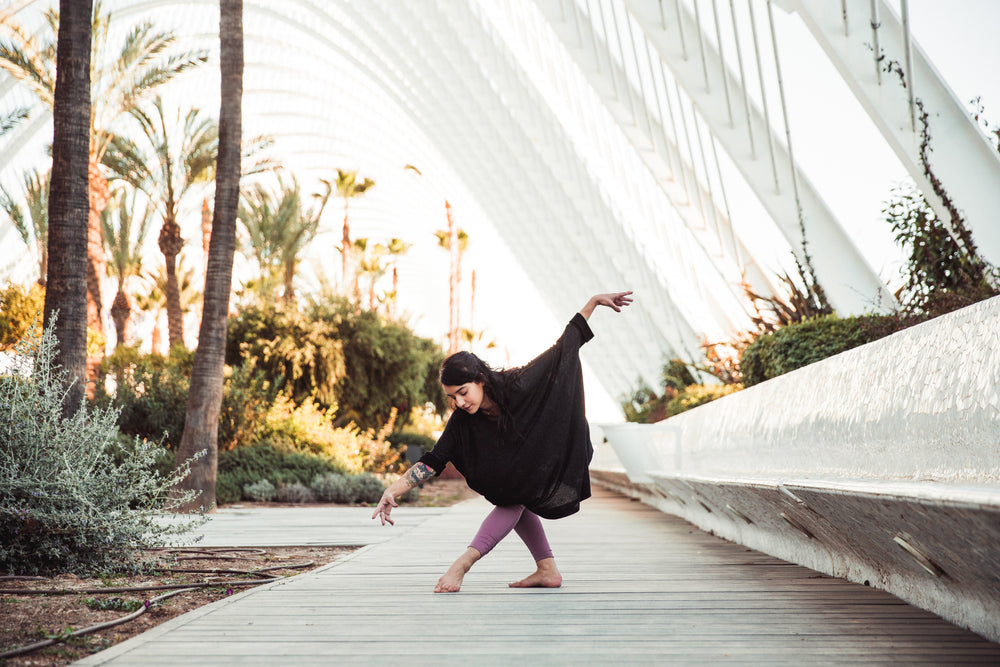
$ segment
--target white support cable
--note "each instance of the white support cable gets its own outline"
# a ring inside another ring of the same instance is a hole
[[[715,199],[711,175],[705,151],[699,122],[699,118],[693,102],[691,101],[692,124],[697,142],[705,176],[705,186],[707,190],[708,201],[713,205],[708,207],[712,213],[712,220],[715,230],[721,255],[724,250],[724,246],[721,233],[719,215],[718,209],[715,205]]]
[[[598,4],[598,11],[600,15],[601,24],[600,26],[603,32],[604,39],[603,42],[605,51],[608,57],[609,71],[611,74],[612,83],[616,99],[620,100],[621,98],[618,91],[617,76],[615,72],[614,61],[611,51],[610,40],[608,34],[607,24],[605,15],[603,5],[601,0],[592,0]],[[595,51],[599,42],[595,31]],[[588,12],[592,14],[590,7],[591,0],[587,0],[588,6]],[[591,22],[594,26],[593,16],[591,16]]]
[[[618,13],[615,8],[615,0],[608,0],[610,4],[610,12],[612,16],[616,41],[618,43],[624,82],[625,93],[632,116],[633,123],[637,125],[638,121],[634,100],[629,83],[628,69],[627,65],[623,35],[619,25],[618,17]]]
[[[640,95],[640,101],[644,112],[646,123],[653,152],[656,152],[656,148],[655,133],[652,124],[645,86],[643,82],[640,59],[632,26],[632,18],[629,14],[626,7],[623,4],[622,8],[625,13],[625,20],[635,62],[637,76]],[[647,42],[643,34],[643,43]]]
[[[850,36],[850,30],[848,17],[848,13],[847,0],[841,0],[841,13],[843,22],[844,30],[844,37],[846,38]]]
[[[591,40],[590,44],[595,62],[597,72],[602,71],[602,60],[600,55],[599,42],[597,37],[594,23],[591,16],[591,12],[588,0],[583,0],[587,7],[587,13],[582,15],[585,19],[581,19],[581,9],[575,0],[572,0],[572,5],[574,17],[578,24],[582,20],[586,21]],[[580,48],[584,48],[583,32],[578,31],[579,43]]]
[[[682,95],[679,85],[675,80],[675,85],[682,125],[684,132],[691,168],[697,180],[696,160],[695,159],[691,137],[687,124],[686,116],[682,102]],[[695,188],[695,197],[702,220],[707,223],[707,217],[703,200],[701,189],[696,181]],[[692,113],[694,112],[693,101],[691,104]]]
[[[592,47],[595,60],[597,64],[597,71],[600,72],[602,59],[601,59],[599,46],[600,42],[597,38],[596,27],[592,15],[592,11],[590,7],[590,0],[584,0],[587,6],[586,19],[591,37]],[[614,82],[613,68],[609,60],[609,69],[612,73],[612,81]],[[577,9],[577,4],[574,0],[573,4],[575,12]]]
[[[912,50],[911,35],[909,23],[909,4],[908,0],[901,0],[901,14],[904,49],[905,70],[904,74],[905,78],[908,101],[909,114],[912,132],[917,132],[916,119],[915,94],[912,67]]]
[[[674,0],[674,4],[677,22],[678,31],[682,52],[682,57],[686,62],[689,58],[687,49],[683,26],[683,22],[681,18],[681,11],[680,4],[681,0]]]
[[[667,28],[664,10],[663,5],[663,0],[658,0],[659,12],[660,16],[661,28],[662,30],[666,30]]]
[[[734,127],[734,121],[726,68],[720,24],[717,4],[717,0],[712,0],[712,7],[716,34],[721,63],[720,64],[722,85],[725,97],[727,113],[729,120],[730,126]]]
[[[699,8],[699,1],[693,0],[694,13],[698,36],[698,43],[701,60],[704,87],[706,93],[711,93],[708,72],[707,61],[704,44],[704,31],[701,25],[701,20]]]
[[[665,66],[669,66],[676,80],[695,102],[705,121],[731,158],[734,166],[760,200],[793,251],[800,246],[801,232],[797,207],[801,206],[810,223],[810,239],[813,244],[813,258],[817,274],[826,289],[831,302],[839,312],[855,314],[874,307],[888,310],[894,302],[892,296],[807,178],[800,173],[798,182],[800,202],[796,204],[791,188],[786,185],[781,193],[775,192],[772,171],[766,168],[762,159],[751,160],[747,134],[742,124],[742,118],[737,118],[735,129],[729,126],[720,95],[706,95],[701,84],[702,74],[699,63],[683,60],[674,33],[649,29],[659,21],[654,4],[639,0],[626,0],[632,13],[646,29]],[[772,139],[781,184],[789,184],[788,161],[783,142],[764,117],[759,102],[750,108],[754,137]],[[752,260],[752,255],[745,253],[748,279],[751,284],[773,283]],[[718,53],[710,39],[712,88],[718,90]],[[690,35],[695,30],[693,15],[686,3],[682,12],[686,33]],[[827,0],[815,0],[837,14],[840,6]],[[840,35],[839,15],[834,25]]]
[[[802,233],[801,242],[805,253],[807,241],[805,233],[805,222],[798,189],[797,165],[794,156],[783,81],[773,17],[772,0],[767,0],[766,5],[769,27],[772,44],[779,98],[782,111],[793,193]]]
[[[748,5],[757,71],[761,94],[761,103],[765,124],[769,131],[767,136],[768,140],[768,146],[774,184],[774,192],[779,195],[781,191],[778,175],[773,136],[773,128],[771,123],[765,83],[761,61],[760,46],[756,26],[756,20],[753,9],[753,0],[748,0]]]
[[[683,162],[683,156],[681,152],[680,135],[676,123],[676,118],[670,96],[664,66],[662,60],[660,62],[660,76],[663,87],[674,140],[675,152],[677,158],[682,179],[682,185],[688,200],[687,204],[692,204],[691,189],[687,176],[687,171],[684,167]],[[678,100],[678,108],[680,108],[680,100]]]
[[[578,39],[579,46],[583,46],[583,37],[578,16],[576,0],[568,0],[571,5],[571,10],[574,24]],[[564,5],[562,4],[567,0],[560,0],[560,9],[565,17]]]
[[[729,0],[730,8],[740,81],[740,89],[742,93],[747,131],[751,156],[754,161],[757,157],[752,127],[749,96],[744,67],[743,58],[735,9],[735,0]]]
[[[870,24],[872,32],[873,56],[876,82],[880,87],[882,83],[881,60],[881,51],[879,43],[879,30],[880,26],[878,6],[878,0],[870,0]]]
[[[908,68],[920,90],[920,98],[933,126],[934,150],[929,157],[935,176],[947,185],[949,197],[962,214],[985,258],[995,264],[1000,263],[1000,226],[996,223],[1000,204],[1000,154],[984,137],[965,104],[941,77],[917,40],[911,37],[912,62]],[[940,220],[949,220],[951,215],[925,173],[918,133],[912,131],[908,115],[907,92],[901,85],[878,85],[871,75],[872,57],[871,45],[862,38],[870,28],[870,0],[847,0],[852,40],[843,40],[839,7],[826,0],[790,0],[793,8],[905,169],[921,190]],[[880,63],[888,58],[902,63],[905,49],[901,21],[888,0],[878,0]]]
[[[705,236],[706,232],[712,236],[713,241],[705,243],[701,240],[692,238],[691,240],[697,243],[698,252],[703,253],[712,248],[711,254],[705,257],[714,264],[718,264],[717,258],[724,257],[719,251],[718,233],[714,229],[709,230],[705,224],[703,219],[699,217],[698,208],[687,205],[688,212],[682,214],[682,218],[693,226],[690,228],[703,230],[700,236]],[[638,204],[642,203],[643,208],[648,207],[642,187],[636,190],[641,184],[643,187],[652,186],[652,182],[648,183],[634,179],[634,174],[626,174],[619,171],[618,157],[606,162],[610,166],[615,166],[616,178],[623,178],[628,194],[625,201],[633,201]],[[733,286],[740,283],[738,268],[733,262],[732,271],[722,271],[719,266],[715,267],[719,275],[724,281],[726,298],[726,302],[731,302],[736,312],[742,312],[742,308],[738,304],[739,297],[733,290]],[[680,202],[681,198],[677,197],[678,191],[672,188],[663,189],[666,182],[666,176],[658,176],[657,180],[663,177],[662,185],[657,187],[658,196],[665,194],[674,201]],[[558,14],[557,8],[550,4],[553,26],[557,26]],[[711,307],[713,319],[722,317],[724,311],[720,311],[717,306]],[[623,147],[617,145],[613,150],[616,156],[624,156]],[[641,219],[648,220],[655,218],[655,214],[641,214]],[[599,140],[609,136],[603,132],[595,137]],[[740,326],[734,324],[730,318],[724,318],[729,322],[728,326]],[[570,43],[575,43],[575,36],[568,36]],[[719,219],[724,219],[721,212],[717,214]],[[712,293],[717,293],[717,288],[711,288]],[[630,153],[630,160],[636,156]],[[680,266],[675,261],[673,266]],[[645,161],[649,158],[639,158]],[[716,319],[717,322],[722,320]],[[704,287],[708,287],[708,283]]]
[[[722,200],[727,222],[727,229],[729,233],[729,238],[733,251],[733,255],[742,276],[745,275],[746,268],[735,232],[732,220],[732,216],[729,204],[725,182],[722,176],[721,167],[716,145],[717,141],[714,135],[710,133],[710,144],[716,168],[717,176],[719,181]]]
[[[673,154],[670,143],[666,135],[665,120],[663,113],[663,108],[659,92],[657,88],[655,70],[653,64],[653,48],[648,39],[644,39],[647,55],[649,67],[651,83],[653,87],[653,95],[655,99],[658,118],[658,122],[660,134],[663,140],[665,155],[667,164],[671,172],[671,179],[676,181],[677,169],[675,169],[673,162]]]

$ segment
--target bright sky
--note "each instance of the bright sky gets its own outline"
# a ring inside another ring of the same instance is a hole
[[[355,71],[346,70],[329,79],[337,89],[324,89],[302,73],[299,104],[339,102],[327,122],[338,130],[319,139],[314,129],[315,118],[291,116],[267,90],[268,81],[291,74],[269,68],[265,58],[249,54],[247,76],[258,87],[245,98],[246,133],[280,133],[276,150],[307,193],[336,166],[359,169],[378,183],[370,194],[352,204],[353,234],[379,241],[398,235],[414,245],[399,264],[401,308],[419,333],[441,339],[447,329],[448,257],[432,233],[445,226],[443,203],[445,196],[455,205],[455,221],[471,236],[462,291],[464,326],[469,326],[471,268],[477,273],[473,328],[486,330],[499,346],[483,354],[496,365],[522,364],[549,345],[589,293],[555,313],[543,307],[537,287],[529,283],[490,221],[489,202],[477,202],[410,118],[370,115],[370,108],[392,108],[394,103]],[[775,11],[796,156],[809,177],[880,275],[889,283],[896,279],[899,255],[878,212],[891,187],[907,177],[871,123],[809,37],[796,16]],[[1000,79],[994,74],[1000,53],[994,30],[1000,23],[1000,3],[989,0],[910,0],[913,35],[963,102],[981,96],[988,119],[1000,124]],[[733,223],[765,263],[778,268],[788,255],[770,223],[762,218],[752,197],[732,183]],[[334,199],[324,215],[324,231],[311,250],[302,270],[303,282],[311,283],[318,272],[336,276],[342,204]],[[0,279],[30,282],[34,265],[9,225],[0,226]],[[620,420],[617,396],[609,396],[588,370],[588,411],[594,421]],[[211,72],[175,90],[176,99],[194,99],[213,114],[218,105]],[[204,38],[215,28],[210,19],[188,28]],[[177,20],[175,8],[158,9],[157,22]],[[8,187],[20,174],[9,164],[0,177]],[[40,162],[47,130],[35,142],[30,153]],[[189,263],[201,265],[200,243],[191,243]],[[201,198],[193,198],[187,219],[196,221]],[[311,54],[291,44],[288,57],[309,58]],[[200,239],[195,221],[184,228],[187,239]],[[592,323],[599,336],[606,312],[596,316]],[[401,167],[414,163],[425,173],[422,178]],[[245,276],[245,262],[238,261],[238,271]],[[148,337],[149,322],[139,333]],[[608,291],[629,286],[607,285]],[[659,364],[649,372],[655,379]]]

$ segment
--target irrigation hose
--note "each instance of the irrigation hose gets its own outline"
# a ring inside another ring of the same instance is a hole
[[[114,620],[95,625],[75,631],[57,639],[48,639],[15,649],[0,653],[0,660],[28,653],[63,642],[68,638],[80,636],[119,625],[135,619],[160,602],[170,597],[196,589],[192,587],[173,591],[159,596],[150,600],[147,605],[128,615]]]
[[[204,570],[162,569],[157,571],[164,572],[209,573],[255,574],[264,573],[267,579],[238,580],[196,583],[192,584],[170,584],[151,586],[88,589],[0,589],[0,593],[10,595],[58,595],[115,593],[167,590],[172,591],[153,598],[136,611],[120,618],[81,629],[55,639],[48,639],[1,653],[0,660],[36,651],[64,641],[70,638],[84,635],[119,625],[135,619],[162,601],[178,594],[208,587],[254,586],[277,581],[283,577],[267,572],[280,569],[295,569],[314,565],[314,560],[301,563],[283,564],[251,570]],[[0,579],[47,579],[44,577],[31,577],[11,576]],[[259,550],[239,549],[243,552],[266,553]]]

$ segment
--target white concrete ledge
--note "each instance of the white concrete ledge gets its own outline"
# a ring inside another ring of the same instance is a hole
[[[611,444],[615,456],[598,446],[594,467],[596,479],[725,537],[819,571],[880,587],[995,641],[1000,641],[1000,438],[1000,298],[995,298],[833,357],[653,425],[604,425],[596,432]]]

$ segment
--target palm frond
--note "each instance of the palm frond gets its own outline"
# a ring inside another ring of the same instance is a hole
[[[31,109],[27,107],[20,107],[13,110],[0,118],[0,136],[3,136],[29,117]]]

